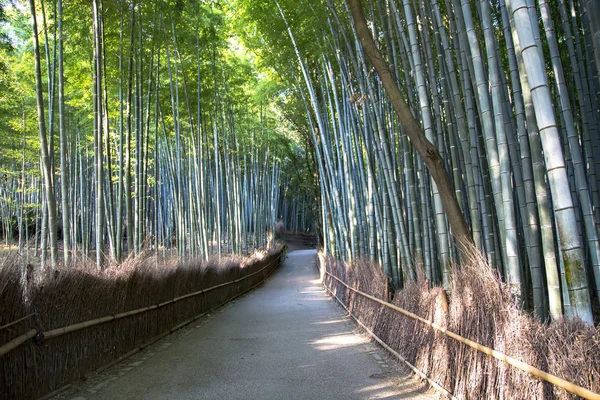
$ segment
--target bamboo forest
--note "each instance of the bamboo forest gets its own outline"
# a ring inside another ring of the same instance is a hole
[[[195,265],[241,264],[286,252],[282,246],[300,238],[318,249],[323,286],[351,313],[367,304],[338,294],[354,275],[356,288],[401,307],[418,288],[440,295],[446,311],[458,304],[479,304],[460,312],[484,322],[485,304],[509,308],[542,330],[561,325],[558,342],[586,335],[596,349],[582,355],[578,366],[546,363],[551,373],[573,370],[577,385],[600,391],[599,335],[600,301],[600,0],[169,0],[145,1],[127,0],[1,0],[0,5],[0,297],[0,326],[27,315],[42,314],[34,305],[58,278],[65,284],[80,273],[106,281],[130,268],[189,268],[191,281]],[[172,297],[153,297],[122,307],[53,322],[31,317],[31,327],[47,336],[48,330],[190,294],[156,283],[155,291]],[[445,387],[460,398],[519,398],[518,392],[502,392],[502,378],[470,390],[443,374]],[[492,282],[472,290],[462,278],[483,271]],[[24,387],[0,393],[0,398],[39,397],[43,390],[29,392]],[[470,338],[502,352],[503,339]],[[200,283],[226,285],[208,272],[197,272]],[[416,357],[410,361],[431,378],[430,364]],[[9,280],[23,299],[9,306]],[[381,274],[382,297],[368,291]],[[4,332],[0,329],[0,346],[22,331]],[[529,392],[529,396],[560,397],[556,392]],[[430,309],[418,301],[410,311]],[[46,393],[58,388],[56,383],[47,383]],[[424,319],[435,325],[435,313]]]

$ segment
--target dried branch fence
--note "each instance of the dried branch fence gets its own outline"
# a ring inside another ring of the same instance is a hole
[[[387,281],[376,265],[362,261],[345,263],[320,255],[320,266],[324,285],[329,292],[371,336],[444,394],[452,398],[542,399],[561,398],[573,398],[600,399],[600,330],[579,323],[562,321],[544,325],[523,312],[511,302],[509,291],[486,265],[466,265],[456,273],[450,300],[441,288],[429,289],[425,283],[411,285],[396,295],[392,302],[388,301]],[[491,289],[491,294],[480,296],[484,287]],[[523,361],[507,354],[518,354]]]
[[[237,259],[213,260],[199,265],[191,263],[164,268],[154,266],[150,259],[138,261],[124,270],[104,273],[92,273],[82,270],[61,271],[24,285],[10,264],[0,270],[0,343],[4,343],[0,348],[0,399],[29,399],[38,398],[105,366],[119,360],[151,342],[180,328],[260,284],[280,265],[282,253],[281,247],[277,247],[263,257],[249,260]],[[24,314],[30,318],[16,318]]]

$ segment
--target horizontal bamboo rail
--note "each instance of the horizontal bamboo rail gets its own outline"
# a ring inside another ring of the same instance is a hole
[[[32,329],[26,333],[17,337],[1,347],[0,348],[0,357],[10,351],[15,349],[33,337],[38,341],[43,341],[47,339],[53,338],[90,327],[95,326],[119,319],[135,315],[152,310],[157,309],[176,302],[205,293],[233,284],[238,283],[255,275],[262,272],[274,263],[280,259],[280,255],[259,270],[244,276],[244,277],[193,292],[161,303],[120,313],[102,317],[43,332]]]
[[[175,298],[158,304],[132,310],[125,312],[90,320],[41,333],[37,336],[42,340],[44,340],[56,337],[69,333],[115,320],[139,314],[148,311],[160,308],[173,303],[221,288],[233,284],[240,282],[263,271],[271,265],[273,265],[274,260],[259,270],[238,279],[220,284],[181,296]]]
[[[416,374],[429,383],[438,390],[447,398],[454,400],[457,400],[451,393],[442,386],[430,378],[428,376],[413,365],[401,355],[389,346],[356,317],[337,296],[337,295],[326,286],[325,288],[339,303],[358,324],[374,339],[383,347],[397,358],[404,363]]]
[[[263,284],[267,280],[265,278],[253,286],[218,305],[193,317],[174,327],[167,330],[143,344],[103,366],[97,369],[94,373],[98,374],[130,357],[157,342],[166,336],[207,315],[215,311],[226,304],[242,296]],[[73,384],[68,384],[42,397],[38,400],[47,400],[52,398],[70,388]]]
[[[35,313],[32,313],[28,315],[11,322],[6,324],[2,326],[0,326],[0,330],[7,328],[14,325],[31,317],[35,315]]]
[[[10,351],[15,349],[28,340],[34,337],[37,333],[37,329],[32,329],[27,332],[11,340],[11,341],[0,347],[0,356],[9,352]]]
[[[348,289],[362,296],[405,315],[428,325],[434,329],[468,346],[491,356],[554,385],[583,398],[593,400],[600,400],[600,395],[580,386],[534,367],[498,351],[465,338],[437,324],[408,311],[388,302],[382,300],[363,292],[350,286],[340,279],[325,270],[325,274],[331,277],[340,283]]]

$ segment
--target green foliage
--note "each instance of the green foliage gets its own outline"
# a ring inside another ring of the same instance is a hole
[[[139,213],[154,213],[154,207],[164,207],[163,214],[173,211],[168,201],[184,201],[180,198],[167,200],[173,191],[182,191],[181,180],[192,180],[196,188],[183,194],[204,205],[209,225],[200,229],[220,229],[214,219],[225,218],[238,193],[224,195],[238,179],[249,179],[259,173],[255,185],[273,186],[280,179],[286,182],[285,196],[292,198],[309,188],[316,192],[313,166],[305,149],[306,137],[298,131],[300,118],[289,118],[304,111],[297,93],[289,89],[298,71],[289,57],[294,52],[277,30],[283,27],[283,22],[273,5],[243,1],[165,0],[154,2],[107,0],[99,2],[102,23],[94,27],[92,3],[79,0],[64,2],[62,16],[63,57],[60,63],[57,3],[36,0],[42,88],[53,180],[60,201],[70,196],[71,204],[78,204],[70,220],[86,232],[95,215],[96,222],[107,218],[108,236],[119,230],[139,227]],[[29,178],[40,175],[40,158],[31,21],[28,2],[20,1],[4,8],[6,20],[0,12],[0,39],[6,37],[10,45],[0,49],[0,93],[0,171],[18,182],[22,172]],[[318,56],[320,50],[315,27],[326,27],[326,22],[305,25],[300,13],[311,12],[308,5],[297,9],[287,5],[295,27],[304,31],[300,42]],[[249,28],[267,24],[269,19],[275,22],[268,39],[277,51],[259,50],[258,34],[243,39]],[[64,118],[59,116],[58,82],[59,64],[64,70]],[[270,215],[252,228],[262,233],[270,220],[275,220],[278,201],[274,200]],[[100,190],[106,190],[106,216],[98,212],[102,207],[94,203],[94,195]],[[97,29],[102,29],[101,71],[97,69]],[[273,12],[255,23],[247,7],[254,12]],[[92,239],[83,235],[76,239],[87,252]],[[253,196],[266,194],[277,199],[280,192],[274,187]],[[151,210],[139,209],[151,197],[156,201]],[[64,121],[66,145],[61,142],[59,122]],[[217,194],[215,199],[202,199],[201,190]],[[234,174],[240,171],[240,178],[217,178],[221,173]],[[98,169],[104,174],[104,189],[97,183]],[[107,130],[97,135],[99,117]],[[173,227],[169,226],[157,234],[167,237]],[[102,88],[100,108],[96,105],[98,87]],[[98,140],[102,139],[103,156],[99,159]],[[70,207],[66,202],[59,205],[59,214]],[[164,224],[172,223],[172,217],[162,216]],[[133,197],[135,209],[125,203]],[[11,201],[21,202],[13,192]],[[195,179],[203,175],[202,186]],[[228,207],[221,209],[224,197]],[[197,213],[185,204],[179,206]],[[128,236],[128,251],[133,250]]]
[[[218,114],[234,112],[239,143],[248,142],[257,135],[264,134],[263,144],[283,159],[298,138],[290,129],[283,127],[287,94],[283,77],[270,62],[276,59],[285,60],[284,54],[291,54],[289,46],[280,46],[282,53],[259,52],[257,47],[261,39],[256,32],[244,39],[240,37],[270,20],[274,21],[269,40],[283,40],[280,34],[283,23],[270,3],[202,1],[178,1],[142,2],[135,5],[135,25],[131,27],[131,3],[123,0],[103,1],[105,38],[105,64],[104,78],[107,86],[109,122],[112,141],[117,145],[120,128],[119,111],[119,86],[123,85],[125,92],[129,73],[129,57],[142,58],[141,76],[146,81],[150,73],[156,74],[156,66],[160,62],[159,96],[168,137],[173,134],[173,119],[171,114],[166,49],[171,56],[172,68],[177,70],[180,88],[184,80],[187,87],[187,100],[191,105],[192,120],[196,121],[196,104],[199,96],[203,114],[203,128],[209,132]],[[18,166],[24,137],[27,144],[26,159],[33,166],[38,160],[37,130],[30,17],[26,3],[5,6],[0,4],[0,37],[6,45],[0,47],[0,128],[0,144],[3,148],[2,165],[11,160]],[[91,146],[93,138],[93,45],[91,4],[87,2],[64,2],[64,69],[68,135],[74,139],[78,129],[85,149]],[[49,118],[49,99],[48,65],[53,68],[56,23],[52,4],[45,4],[46,30],[42,26],[41,5],[37,3],[41,45],[47,40],[49,55],[42,47],[42,62],[47,118]],[[182,91],[180,109],[183,133],[187,136],[191,127]],[[57,107],[52,121],[47,120],[57,138]],[[133,55],[129,43],[132,28],[134,39]],[[255,22],[250,19],[262,12],[263,18]],[[227,111],[218,109],[223,102],[229,104]],[[147,92],[147,82],[140,82],[143,90]],[[198,67],[201,80],[198,94]],[[289,18],[300,21],[298,14]],[[315,43],[308,36],[305,43]],[[276,67],[289,67],[280,62]],[[111,153],[116,162],[117,152]],[[121,60],[122,74],[118,68]]]

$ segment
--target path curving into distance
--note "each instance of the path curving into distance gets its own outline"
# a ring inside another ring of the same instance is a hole
[[[355,325],[347,319],[344,311],[326,293],[318,279],[315,250],[302,250],[289,253],[284,263],[263,286],[218,310],[215,314],[199,320],[117,365],[60,394],[54,399],[175,399],[378,399],[430,399],[438,396],[423,394],[423,385],[411,377],[382,351],[356,331]]]

